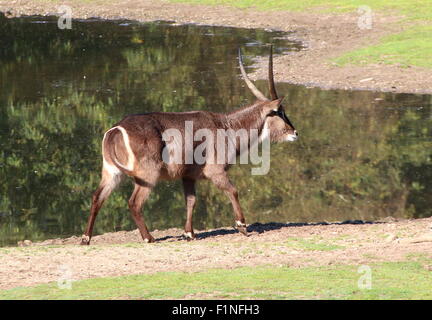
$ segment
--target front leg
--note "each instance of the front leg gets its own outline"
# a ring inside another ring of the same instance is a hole
[[[211,180],[219,189],[224,191],[228,196],[232,204],[235,216],[235,224],[238,231],[247,236],[248,235],[245,220],[244,215],[239,202],[237,189],[235,187],[230,181],[228,177],[226,171],[213,175],[209,177]]]
[[[195,189],[195,185],[196,181],[191,179],[185,178],[183,178],[183,183],[184,193],[187,210],[187,218],[185,226],[185,231],[184,235],[187,240],[191,240],[195,239],[195,235],[193,230],[192,221],[192,216],[196,201]]]

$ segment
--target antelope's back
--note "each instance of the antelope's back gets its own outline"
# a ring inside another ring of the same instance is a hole
[[[204,129],[208,130],[216,137],[216,129],[224,127],[223,116],[219,114],[205,111],[193,111],[191,112],[181,112],[177,113],[173,112],[158,112],[142,114],[128,115],[116,125],[125,129],[129,136],[129,141],[137,159],[142,163],[153,162],[160,170],[160,178],[168,180],[176,179],[184,177],[189,177],[195,179],[204,178],[202,173],[206,163],[197,163],[194,154],[195,148],[203,141],[194,141],[194,136],[197,130]]]

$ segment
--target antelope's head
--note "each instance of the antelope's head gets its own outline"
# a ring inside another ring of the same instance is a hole
[[[270,141],[274,142],[295,141],[298,139],[298,134],[285,112],[285,108],[282,104],[283,98],[279,98],[274,83],[273,69],[272,46],[270,48],[268,76],[269,91],[272,99],[268,99],[263,93],[259,91],[246,74],[243,64],[240,49],[239,52],[239,62],[242,75],[248,87],[256,97],[262,106],[262,110],[266,119],[264,124],[264,128],[267,129],[270,136]]]

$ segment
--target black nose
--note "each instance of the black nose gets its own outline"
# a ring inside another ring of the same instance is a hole
[[[297,130],[294,130],[294,133],[297,137],[298,135],[298,134]]]

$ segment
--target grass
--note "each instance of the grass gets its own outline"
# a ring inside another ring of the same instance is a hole
[[[342,66],[348,64],[356,64],[361,65],[373,63],[393,64],[397,64],[405,67],[410,66],[416,66],[432,68],[432,25],[415,26],[404,32],[388,36],[382,39],[379,44],[363,48],[347,53],[333,61]]]
[[[217,269],[195,273],[161,272],[150,275],[140,275],[106,278],[98,278],[73,282],[72,289],[59,289],[56,283],[47,284],[30,287],[0,291],[0,299],[116,299],[120,298],[139,299],[178,299],[182,298],[213,299],[329,299],[432,299],[432,272],[426,270],[420,262],[410,261],[375,264],[371,266],[372,285],[370,289],[359,289],[358,282],[362,274],[358,273],[358,266],[307,267],[303,268],[296,268],[269,266],[252,268],[246,267],[229,270]]]

